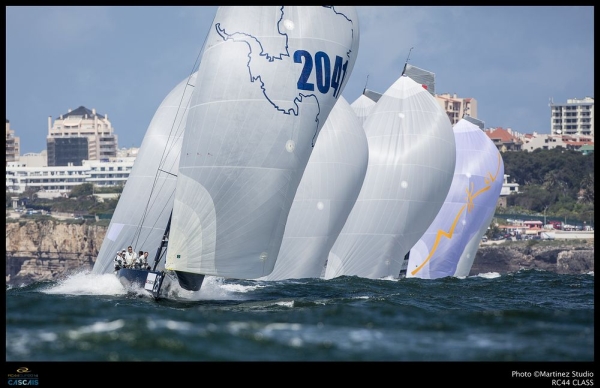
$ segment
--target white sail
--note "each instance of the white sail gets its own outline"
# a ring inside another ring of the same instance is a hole
[[[371,110],[372,110],[376,103],[365,95],[361,94],[351,105],[351,106],[360,122],[364,124]]]
[[[104,240],[93,268],[93,273],[113,273],[113,261],[117,251],[132,246],[136,252],[140,250],[147,251],[152,259],[160,244],[172,209],[182,138],[187,117],[186,108],[192,93],[197,73],[179,83],[163,100],[152,119],[144,137],[137,156],[110,223]]]
[[[264,280],[277,280],[293,278],[312,278],[321,277],[331,248],[344,224],[360,191],[366,171],[368,160],[368,146],[366,136],[362,126],[351,107],[344,98],[340,97],[323,126],[300,183],[289,214],[280,251],[273,272]]]
[[[318,134],[349,78],[358,52],[359,33],[357,13],[354,7],[284,6],[245,7],[219,7],[201,58],[196,87],[191,101],[182,150],[169,241],[166,268],[178,272],[250,279],[268,275],[273,269],[282,240],[286,221],[295,194]]]
[[[468,276],[482,237],[485,233],[493,217],[503,182],[504,166],[500,152],[488,136],[477,126],[462,118],[454,127],[456,142],[456,165],[453,181],[449,192],[440,211],[426,232],[410,251],[407,268],[406,277],[414,277],[432,279],[449,276],[462,277]]]
[[[408,77],[402,75],[381,97],[364,123],[369,147],[369,162],[362,189],[343,229],[330,252],[325,275],[327,279],[343,275],[370,278],[398,278],[406,254],[426,230],[439,211],[451,185],[455,164],[455,143],[451,125],[446,114],[433,96],[420,85]]]

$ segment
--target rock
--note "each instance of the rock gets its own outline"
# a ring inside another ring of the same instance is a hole
[[[107,227],[87,224],[72,224],[50,220],[38,221],[12,222],[6,224],[6,278],[7,284],[16,285],[23,285],[38,281],[55,280],[74,271],[90,270],[93,266],[106,232]]]
[[[521,269],[539,269],[564,274],[580,274],[594,271],[594,248],[593,243],[585,242],[578,240],[566,240],[558,244],[552,242],[548,244],[540,243],[533,245],[526,242],[512,243],[506,243],[490,246],[481,246],[478,251],[469,275],[473,276],[481,273],[496,272],[502,274],[515,272]]]

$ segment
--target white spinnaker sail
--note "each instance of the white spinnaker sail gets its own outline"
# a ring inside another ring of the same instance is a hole
[[[281,244],[288,213],[317,136],[349,78],[358,52],[359,34],[357,13],[354,7],[282,6],[244,7],[219,7],[202,55],[196,87],[191,101],[182,150],[167,256],[166,269],[199,274],[238,278],[257,278],[271,274]]]
[[[92,272],[97,273],[111,273],[114,269],[113,260],[118,250],[126,249],[130,244],[137,251],[141,250],[149,252],[149,257],[153,259],[162,239],[172,208],[183,133],[187,116],[186,110],[196,79],[197,72],[178,84],[163,100],[152,119],[144,137],[137,156],[110,223]],[[160,267],[164,266],[164,260]]]
[[[368,160],[368,146],[366,136],[362,126],[356,115],[346,100],[340,97],[323,126],[300,183],[289,214],[280,251],[272,273],[265,280],[279,280],[293,278],[316,278],[321,277],[331,248],[343,226],[360,191],[366,171]]]
[[[406,277],[414,277],[432,279],[449,276],[464,277],[469,275],[481,238],[485,233],[493,217],[502,186],[504,174],[504,164],[500,153],[495,145],[479,127],[462,118],[454,127],[456,143],[456,164],[454,178],[449,192],[440,211],[431,225],[415,246],[411,249],[408,262]]]
[[[419,84],[408,77],[402,75],[380,98],[364,124],[369,146],[369,161],[366,176],[359,196],[344,226],[329,255],[325,276],[328,279],[343,275],[370,278],[398,278],[406,254],[426,230],[439,211],[451,185],[455,164],[455,142],[451,124],[446,114],[434,97]]]
[[[363,125],[374,106],[375,106],[376,102],[371,99],[363,93],[351,104],[351,106],[362,125]]]

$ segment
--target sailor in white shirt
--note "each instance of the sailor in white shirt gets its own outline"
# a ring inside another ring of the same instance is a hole
[[[123,260],[122,253],[121,251],[117,251],[116,257],[114,259],[114,270],[117,271],[121,269],[123,265]]]
[[[128,268],[132,268],[134,264],[137,260],[137,253],[133,250],[132,246],[128,246],[127,252],[125,254],[125,259],[126,265]]]

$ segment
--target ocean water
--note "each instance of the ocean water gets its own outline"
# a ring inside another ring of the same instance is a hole
[[[200,292],[181,296],[181,301],[154,300],[141,289],[125,290],[114,276],[77,273],[55,282],[42,282],[6,289],[6,358],[9,372],[23,366],[29,371],[41,370],[38,384],[49,386],[50,372],[43,369],[46,362],[54,362],[53,372],[72,362],[84,361],[117,364],[122,361],[172,362],[206,361],[317,362],[404,362],[408,365],[443,362],[489,362],[504,364],[511,374],[518,364],[525,371],[540,363],[550,362],[553,370],[566,364],[566,370],[590,371],[594,360],[594,274],[566,275],[534,270],[525,270],[511,274],[488,273],[465,278],[378,280],[344,277],[329,280],[307,279],[268,282],[207,277]],[[150,369],[153,364],[139,363]],[[394,374],[404,373],[399,368]]]

